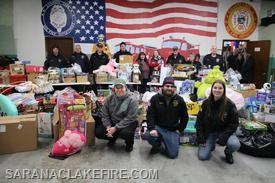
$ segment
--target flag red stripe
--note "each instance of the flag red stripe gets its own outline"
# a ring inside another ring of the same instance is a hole
[[[216,32],[211,32],[199,30],[187,28],[169,28],[167,29],[166,29],[152,33],[131,34],[110,33],[107,32],[106,35],[107,40],[109,40],[115,38],[131,39],[144,38],[153,38],[169,33],[188,33],[203,36],[211,37],[215,37],[216,36]]]
[[[116,10],[112,9],[106,9],[106,15],[109,16],[120,19],[126,19],[143,18],[151,18],[157,16],[166,14],[171,13],[185,13],[199,16],[206,17],[211,17],[215,18],[217,17],[217,13],[210,12],[206,11],[200,11],[182,7],[183,8],[170,8],[154,11],[156,12],[148,13],[147,12],[141,13],[133,13],[129,12],[129,13],[120,12]]]
[[[107,21],[106,23],[106,27],[109,28],[116,28],[130,30],[147,29],[152,28],[156,28],[164,25],[171,24],[179,23],[193,25],[197,25],[211,27],[216,27],[217,24],[215,23],[208,22],[191,19],[187,18],[176,17],[172,18],[168,18],[157,21],[151,24],[119,24]]]
[[[106,3],[110,3],[118,5],[123,7],[134,8],[147,8],[151,9],[168,3],[188,3],[190,4],[203,6],[214,7],[216,8],[217,6],[217,2],[211,2],[200,0],[165,0],[161,1],[147,2],[135,2],[119,0],[113,1],[115,0],[105,0]]]

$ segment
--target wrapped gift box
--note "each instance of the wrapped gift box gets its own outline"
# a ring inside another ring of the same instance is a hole
[[[10,69],[10,74],[13,75],[25,75],[25,69],[24,65],[20,64],[11,64],[9,65]]]
[[[26,81],[27,80],[27,76],[25,75],[11,75],[9,76],[10,82],[11,83],[12,83],[20,81]]]

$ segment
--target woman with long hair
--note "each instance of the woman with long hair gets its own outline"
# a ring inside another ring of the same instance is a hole
[[[140,52],[137,59],[138,65],[139,63],[139,68],[141,72],[141,84],[140,91],[141,93],[145,93],[146,92],[146,88],[148,81],[149,83],[150,75],[150,69],[148,61],[146,57],[146,54],[144,52]]]
[[[210,96],[203,102],[202,107],[198,115],[196,124],[197,134],[197,141],[199,145],[198,152],[198,158],[201,160],[206,160],[210,159],[211,155],[211,151],[214,151],[216,142],[217,143],[222,146],[226,146],[224,151],[226,160],[227,163],[233,164],[233,158],[232,153],[236,151],[240,148],[240,143],[238,139],[235,134],[235,132],[239,124],[238,115],[237,110],[235,104],[231,100],[226,97],[226,91],[225,84],[222,80],[217,80],[212,84]]]

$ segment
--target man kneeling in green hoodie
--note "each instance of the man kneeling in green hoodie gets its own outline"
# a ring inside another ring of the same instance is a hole
[[[137,120],[138,114],[138,101],[134,97],[133,93],[127,90],[126,83],[123,79],[116,79],[114,82],[114,92],[106,100],[102,109],[102,116],[101,121],[96,124],[95,132],[95,136],[100,139],[104,139],[109,140],[108,146],[113,146],[115,143],[117,138],[119,137],[125,140],[126,146],[125,151],[130,153],[133,149],[135,131],[138,124]]]

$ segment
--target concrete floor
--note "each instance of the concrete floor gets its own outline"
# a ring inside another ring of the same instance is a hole
[[[97,140],[97,145],[93,147],[85,147],[81,153],[72,156],[64,160],[59,160],[48,158],[48,155],[52,142],[47,142],[39,143],[39,149],[35,151],[20,153],[5,155],[0,155],[0,183],[9,182],[24,182],[28,183],[33,182],[68,182],[72,183],[77,182],[119,182],[123,183],[132,182],[156,182],[175,183],[179,182],[190,183],[199,183],[197,182],[210,183],[220,182],[227,183],[275,183],[275,159],[258,158],[239,153],[235,153],[234,157],[235,163],[232,165],[225,163],[223,159],[224,156],[222,147],[217,147],[214,152],[211,160],[203,162],[198,160],[196,156],[197,148],[193,147],[181,146],[179,157],[173,160],[167,158],[160,154],[154,155],[149,155],[150,146],[144,141],[136,140],[134,150],[130,153],[124,152],[124,144],[120,140],[113,149],[106,146],[106,141]],[[126,169],[131,170],[154,169],[158,169],[158,179],[153,180],[145,179],[141,179],[147,175],[143,174],[139,179],[106,179],[102,180],[64,179],[46,179],[42,180],[36,179],[25,179],[7,180],[6,169],[10,169],[14,172],[18,169],[22,172],[23,169],[72,169],[72,171],[88,169]]]

